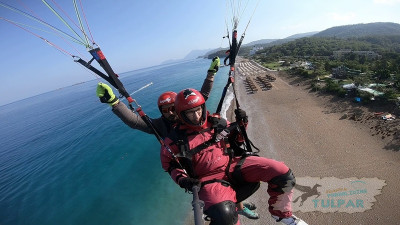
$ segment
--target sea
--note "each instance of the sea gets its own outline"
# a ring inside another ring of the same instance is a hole
[[[97,79],[79,84],[66,87],[11,103],[0,107],[0,225],[84,225],[88,224],[105,225],[126,225],[139,224],[144,225],[167,224],[176,225],[185,224],[187,218],[192,212],[192,197],[172,181],[168,173],[162,169],[159,156],[160,145],[154,136],[129,128],[113,113],[107,104],[102,104],[96,96],[96,86],[100,80]],[[131,93],[151,83],[151,85],[137,92],[132,96],[147,114],[152,118],[157,118],[161,115],[157,107],[157,97],[166,90],[178,92],[185,88],[200,89],[206,76],[210,61],[205,58],[171,64],[161,65],[118,74],[127,91]],[[215,112],[228,76],[228,67],[221,67],[216,76],[213,89],[206,106],[210,112]],[[223,106],[223,113],[228,108],[229,102]]]

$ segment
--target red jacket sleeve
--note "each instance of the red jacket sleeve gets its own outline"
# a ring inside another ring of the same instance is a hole
[[[177,183],[178,183],[178,179],[182,177],[187,177],[187,175],[184,170],[180,167],[178,163],[171,154],[166,147],[162,146],[161,149],[160,154],[161,164],[164,170],[169,173],[172,179]],[[173,145],[172,146],[168,145],[172,142],[170,139],[166,138],[165,142],[167,146],[170,146],[170,149],[175,155],[178,151],[177,146]]]

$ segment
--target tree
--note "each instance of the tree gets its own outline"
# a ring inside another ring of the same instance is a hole
[[[384,93],[384,94],[383,98],[387,101],[391,102],[395,102],[397,99],[397,95],[393,89],[387,89]]]
[[[394,88],[398,91],[400,91],[400,74],[396,74],[394,77]]]
[[[354,84],[357,86],[361,85],[362,86],[363,86],[367,84],[371,83],[371,75],[367,73],[363,74],[361,74],[359,75],[354,77]]]
[[[359,56],[358,60],[359,64],[360,64],[364,65],[367,60],[366,56],[364,55],[360,56]]]
[[[390,76],[390,72],[389,70],[390,64],[388,61],[384,60],[380,60],[375,63],[374,73],[375,71],[375,77],[378,81],[382,81],[388,79]]]

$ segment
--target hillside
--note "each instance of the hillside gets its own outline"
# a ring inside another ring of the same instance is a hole
[[[256,45],[265,48],[258,53],[274,54],[272,56],[285,56],[283,55],[300,56],[321,55],[326,56],[331,55],[333,50],[348,49],[365,51],[369,50],[379,52],[398,52],[400,49],[398,42],[400,34],[400,24],[387,22],[375,22],[377,23],[360,24],[340,26],[330,28],[320,32],[310,32],[292,35],[283,39],[264,39],[244,44],[240,50],[239,55],[248,55],[251,49]],[[217,55],[224,58],[226,49],[215,49],[207,53],[205,57],[211,58]]]
[[[286,39],[296,39],[306,37],[308,37],[316,34],[320,32],[319,31],[315,31],[313,32],[309,32],[305,33],[295,34],[285,38]]]
[[[306,32],[308,33],[304,33],[296,34],[292,35],[283,39],[263,39],[245,44],[243,44],[239,52],[239,55],[243,56],[244,55],[248,55],[251,50],[254,46],[263,47],[268,47],[282,44],[287,43],[294,40],[305,37],[309,37],[319,32]],[[228,49],[227,48],[223,49],[219,48],[220,49],[215,49],[206,53],[203,57],[208,58],[210,59],[214,57],[214,56],[225,57],[225,53]]]
[[[315,56],[331,56],[335,50],[336,51],[343,49],[350,49],[354,51],[373,51],[380,54],[387,53],[400,53],[400,35],[396,36],[368,36],[364,37],[343,39],[331,37],[313,37],[298,39],[294,41],[280,45],[270,47],[260,51],[257,53],[268,55],[269,57],[292,56],[296,57]]]
[[[245,46],[251,46],[260,45],[264,45],[275,41],[279,39],[260,39],[262,40],[254,41],[253,41],[249,43],[242,45]]]
[[[400,25],[392,23],[375,23],[366,25],[362,24],[338,27],[331,28],[311,37],[298,39],[287,43],[266,48],[257,52],[252,58],[260,63],[273,68],[286,69],[297,76],[312,80],[312,86],[313,90],[320,90],[340,96],[344,97],[349,93],[340,86],[344,83],[338,83],[329,79],[320,87],[319,77],[329,75],[347,82],[354,83],[361,86],[375,83],[379,83],[385,85],[376,89],[383,94],[378,97],[380,98],[371,97],[363,92],[353,93],[361,96],[362,102],[366,104],[371,101],[378,99],[377,102],[390,105],[392,108],[397,103],[400,96],[400,52]],[[307,61],[311,66],[303,66],[303,61]],[[275,63],[284,60],[283,64]]]
[[[354,51],[373,51],[379,54],[400,53],[400,24],[392,23],[379,23],[359,24],[334,27],[328,29],[320,32],[310,37],[298,39],[285,43],[266,48],[258,52],[258,53],[266,56],[271,59],[284,56],[304,57],[313,56],[331,56],[335,50],[350,49]]]
[[[376,23],[360,24],[341,26],[333,27],[320,32],[314,35],[313,37],[333,37],[342,38],[361,37],[365,36],[386,35],[400,35],[400,24],[385,22],[378,22]]]

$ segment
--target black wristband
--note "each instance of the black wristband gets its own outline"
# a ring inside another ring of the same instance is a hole
[[[114,102],[118,101],[118,99],[115,95],[114,98],[110,101],[106,102],[109,103],[116,103]]]

